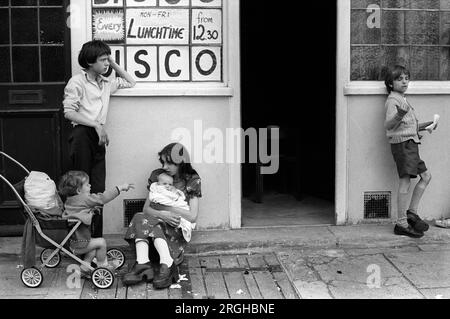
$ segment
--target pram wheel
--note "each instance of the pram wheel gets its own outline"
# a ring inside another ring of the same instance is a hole
[[[113,285],[114,281],[114,277],[113,273],[109,270],[105,268],[98,268],[93,271],[92,276],[92,281],[95,286],[100,289],[107,289]]]
[[[59,252],[52,257],[52,258],[45,266],[49,268],[53,268],[57,267],[60,263],[61,261],[61,257]],[[46,249],[45,249],[41,252],[40,257],[41,263],[42,261],[43,265],[48,258],[53,252],[53,250],[49,248],[48,248]]]
[[[108,262],[114,266],[116,268],[114,269],[119,269],[124,265],[125,261],[125,256],[123,252],[119,249],[115,248],[112,248],[107,250],[107,256]]]
[[[27,287],[32,288],[36,288],[40,286],[43,280],[43,276],[41,272],[37,268],[31,267],[33,268],[25,268],[21,273],[21,279],[22,281]]]

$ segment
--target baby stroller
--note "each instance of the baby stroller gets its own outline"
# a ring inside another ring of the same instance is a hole
[[[24,199],[24,182],[30,173],[23,165],[5,153],[0,151],[0,155],[12,161],[25,171],[27,175],[20,181],[13,185],[4,176],[0,174],[0,178],[8,185],[24,208],[24,214],[26,222],[25,229],[28,223],[32,223],[32,235],[28,234],[27,238],[32,238],[32,255],[29,259],[33,261],[24,263],[24,268],[21,273],[21,279],[24,285],[30,288],[36,288],[40,286],[43,281],[42,271],[45,267],[50,268],[54,268],[58,266],[61,260],[61,251],[89,269],[92,272],[91,279],[93,283],[97,288],[104,289],[111,287],[114,282],[114,274],[109,269],[103,268],[95,268],[91,265],[87,263],[71,252],[68,243],[70,238],[81,224],[81,221],[77,219],[49,218],[49,216],[41,213],[40,211],[29,206]],[[120,249],[112,248],[107,251],[108,261],[115,265],[117,270],[125,264],[125,255]],[[40,254],[41,267],[35,267],[34,263],[35,259],[35,245],[45,249]]]

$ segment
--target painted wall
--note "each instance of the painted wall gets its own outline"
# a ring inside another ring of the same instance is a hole
[[[138,83],[134,89],[119,90],[111,99],[106,127],[110,140],[106,156],[106,187],[111,187],[124,182],[135,183],[136,189],[120,195],[117,199],[104,206],[104,234],[125,232],[123,199],[143,199],[147,197],[147,180],[152,170],[160,167],[157,154],[164,146],[172,142],[171,135],[175,129],[186,128],[194,137],[194,123],[198,120],[202,120],[203,130],[214,128],[225,134],[227,128],[240,128],[240,97],[239,0],[223,1],[224,20],[223,25],[223,83]],[[202,178],[202,196],[196,229],[210,229],[237,228],[241,227],[241,187],[240,164],[208,164],[204,161],[192,164]],[[72,58],[72,73],[76,75],[80,70],[77,60],[79,51],[83,43],[92,39],[90,0],[72,5],[70,10]],[[203,146],[208,144],[209,140],[205,139]]]
[[[128,182],[135,183],[136,189],[123,194],[105,207],[104,226],[106,233],[119,233],[123,231],[123,199],[139,199],[148,197],[147,180],[151,171],[161,166],[158,160],[157,154],[163,147],[171,142],[171,133],[178,128],[185,128],[189,130],[194,138],[194,120],[202,120],[203,126],[203,131],[210,127],[217,128],[224,132],[229,123],[226,119],[229,118],[228,105],[228,98],[218,97],[113,97],[111,103],[108,118],[107,129],[110,139],[110,144],[107,150],[107,187],[113,187],[119,183]],[[229,228],[229,168],[227,164],[192,163],[202,179],[202,193],[203,197],[200,201],[200,211],[198,219],[198,228]],[[191,157],[193,157],[194,144],[198,141],[192,143]],[[204,146],[209,142],[204,141]]]
[[[361,222],[364,215],[364,191],[392,191],[391,216],[396,219],[397,205],[396,201],[398,182],[398,176],[383,127],[385,114],[384,107],[386,95],[357,95],[348,97],[348,206],[347,223],[354,223]],[[426,132],[422,132],[424,136],[419,148],[420,156],[425,162],[433,178],[421,201],[419,208],[420,216],[427,219],[434,219],[443,216],[450,217],[450,171],[449,167],[450,157],[449,143],[450,139],[450,111],[448,107],[450,95],[409,95],[408,100],[415,109],[420,122],[432,121],[434,113],[441,115],[440,124],[437,130],[430,135]],[[411,194],[418,179],[413,179],[410,191]]]

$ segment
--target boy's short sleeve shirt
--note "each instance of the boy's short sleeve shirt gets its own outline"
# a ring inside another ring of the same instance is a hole
[[[64,99],[63,104],[65,113],[73,111],[78,112],[91,120],[96,121],[102,124],[105,124],[109,106],[110,95],[114,93],[119,89],[132,87],[131,83],[122,78],[118,77],[111,79],[106,78],[102,76],[98,77],[96,82],[89,79],[86,72],[82,69],[81,73],[76,75],[70,79],[64,90]],[[72,122],[74,126],[78,124],[73,122]]]

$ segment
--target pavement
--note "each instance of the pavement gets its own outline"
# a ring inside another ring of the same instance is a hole
[[[88,281],[81,283],[76,290],[68,286],[69,266],[74,262],[69,258],[65,258],[58,271],[54,269],[44,269],[46,279],[40,288],[25,288],[20,279],[21,266],[20,253],[21,237],[0,237],[0,299],[47,298],[67,298],[80,299],[97,298],[118,299],[122,298],[171,299],[358,299],[450,299],[450,229],[442,229],[432,225],[424,237],[417,239],[394,235],[392,225],[378,225],[268,227],[227,230],[195,231],[187,250],[185,262],[180,266],[180,280],[177,285],[165,290],[153,290],[151,283],[125,288],[121,282],[121,277],[133,263],[134,255],[120,235],[105,235],[109,247],[121,247],[126,253],[129,264],[118,274],[114,289],[98,290]]]

